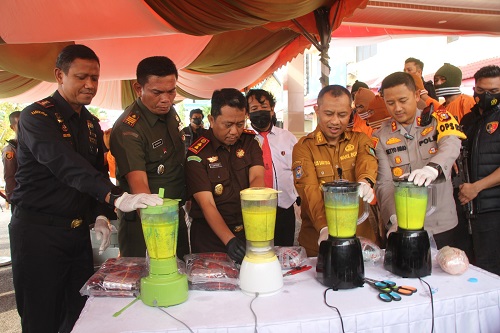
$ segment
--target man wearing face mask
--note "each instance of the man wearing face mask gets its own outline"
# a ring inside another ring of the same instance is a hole
[[[474,75],[475,82],[474,93],[476,105],[472,108],[472,112],[464,116],[461,123],[469,140],[464,143],[469,152],[468,159],[470,182],[460,185],[459,198],[462,206],[472,201],[475,215],[471,222],[474,252],[476,265],[493,273],[500,275],[500,219],[500,131],[498,127],[500,120],[500,67],[493,65],[480,68]]]
[[[248,104],[248,112],[252,127],[257,134],[256,137],[263,151],[263,156],[265,171],[265,183],[266,187],[275,189],[281,191],[278,195],[278,204],[276,220],[274,243],[277,246],[293,246],[295,233],[295,216],[294,205],[298,196],[294,186],[293,175],[291,168],[292,162],[292,153],[293,147],[297,141],[296,137],[290,132],[275,126],[272,118],[276,118],[274,110],[276,102],[274,96],[270,93],[261,89],[252,89],[247,93],[246,97]]]
[[[184,135],[184,139],[186,151],[187,152],[188,147],[206,132],[207,130],[203,128],[203,120],[204,116],[201,109],[194,109],[190,111],[190,124],[182,129],[180,133]]]

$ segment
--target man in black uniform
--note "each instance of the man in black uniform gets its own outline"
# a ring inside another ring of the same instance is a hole
[[[194,109],[190,111],[190,124],[182,129],[182,133],[184,134],[184,140],[186,148],[186,153],[189,146],[194,142],[207,131],[203,126],[203,120],[204,116],[201,109]]]
[[[23,332],[71,332],[87,299],[79,294],[79,290],[93,273],[92,249],[90,240],[89,225],[94,222],[97,235],[103,239],[100,250],[104,251],[109,244],[110,231],[108,218],[113,216],[112,205],[125,211],[129,211],[162,203],[157,195],[134,196],[123,192],[109,181],[104,165],[102,132],[97,118],[91,115],[84,105],[88,105],[96,94],[100,70],[99,60],[94,52],[84,45],[71,45],[64,48],[57,58],[55,72],[58,88],[53,96],[32,104],[22,111],[18,127],[18,171],[16,175],[17,186],[11,200],[16,206],[9,226],[13,276],[17,307],[21,319]]]
[[[184,204],[186,194],[185,189],[184,164],[185,160],[185,148],[179,128],[180,120],[173,106],[175,96],[178,73],[175,65],[169,58],[162,56],[154,56],[143,59],[137,66],[137,81],[133,86],[138,97],[134,103],[130,105],[116,121],[111,133],[110,144],[111,153],[115,157],[117,181],[123,189],[132,193],[158,193],[159,188],[164,188],[164,198],[180,199],[180,206]],[[119,241],[120,255],[127,257],[144,257],[146,253],[146,247],[140,218],[136,211],[125,213],[118,211],[120,222],[118,235]],[[177,254],[180,259],[189,252],[187,228],[184,217],[184,210],[179,207],[179,222],[177,246]]]
[[[240,191],[250,187],[264,187],[264,169],[262,155],[262,151],[254,137],[255,132],[244,130],[246,110],[246,100],[242,93],[235,89],[227,88],[213,92],[211,103],[211,113],[208,117],[211,128],[189,148],[186,165],[186,176],[188,195],[193,197],[190,215],[193,219],[190,232],[192,253],[205,252],[227,252],[230,257],[237,262],[241,262],[245,254],[245,238],[241,208]]]

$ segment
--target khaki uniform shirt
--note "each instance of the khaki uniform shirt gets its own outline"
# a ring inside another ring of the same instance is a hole
[[[399,123],[392,119],[384,122],[379,130],[374,133],[374,140],[377,157],[379,162],[377,182],[375,189],[383,223],[387,224],[391,215],[395,214],[394,190],[395,188],[393,180],[404,174],[425,167],[430,161],[441,166],[443,174],[435,181],[437,206],[436,211],[425,220],[425,229],[437,234],[454,228],[458,223],[451,179],[451,171],[454,163],[459,154],[461,143],[459,137],[466,137],[459,130],[458,124],[453,116],[444,110],[434,112],[431,122],[426,126],[421,126],[420,121],[421,110],[418,110],[413,124],[409,126],[409,132]],[[406,138],[404,134],[413,136],[413,139]]]
[[[301,212],[302,224],[298,239],[301,246],[305,247],[308,256],[315,256],[318,252],[318,245],[319,231],[327,225],[321,183],[330,182],[341,178],[356,182],[366,178],[375,183],[377,175],[377,161],[373,148],[373,143],[365,133],[346,131],[341,137],[338,146],[333,146],[328,144],[322,132],[318,129],[303,138],[294,146],[292,158],[293,162],[292,167],[294,173],[295,185],[301,199]],[[358,227],[357,236],[363,236]],[[341,168],[341,177],[338,173]],[[369,230],[373,233],[368,223]]]

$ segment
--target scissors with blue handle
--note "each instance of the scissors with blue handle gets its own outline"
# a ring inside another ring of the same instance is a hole
[[[409,286],[396,286],[395,282],[387,280],[379,281],[367,278],[365,278],[365,282],[366,282],[375,288],[380,291],[379,298],[385,302],[389,302],[393,300],[398,301],[402,300],[400,294],[410,296],[418,290],[416,288]]]

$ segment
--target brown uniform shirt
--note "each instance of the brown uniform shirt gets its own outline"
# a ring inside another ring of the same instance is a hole
[[[328,144],[322,132],[318,128],[313,132],[300,139],[293,149],[293,163],[292,168],[294,172],[295,186],[301,198],[301,212],[302,224],[298,239],[301,246],[306,248],[308,256],[315,256],[318,252],[318,244],[319,232],[322,228],[327,226],[322,190],[320,184],[330,182],[341,178],[356,182],[366,178],[375,183],[377,175],[377,161],[371,140],[366,134],[358,132],[346,132],[341,136],[338,146],[333,146]],[[365,236],[358,225],[357,236]],[[367,232],[374,233],[367,222]],[[341,168],[342,178],[338,175]]]
[[[189,199],[197,192],[206,191],[212,192],[218,210],[228,225],[239,225],[243,223],[241,210],[240,191],[250,187],[249,180],[249,171],[250,167],[263,164],[262,151],[255,139],[255,134],[245,131],[237,142],[228,149],[215,138],[211,128],[192,145],[187,152],[186,173],[186,181]],[[196,200],[192,200],[190,215],[193,219],[204,219],[203,213]]]

